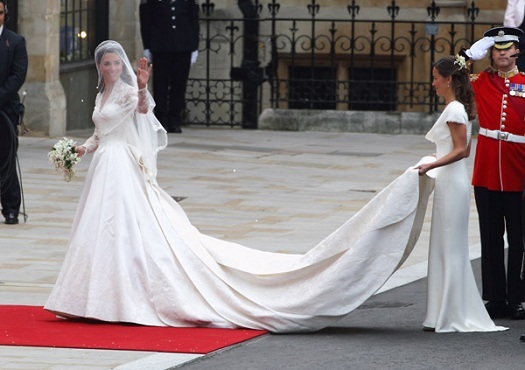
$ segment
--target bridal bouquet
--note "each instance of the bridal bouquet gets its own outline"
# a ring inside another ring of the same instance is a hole
[[[65,181],[69,182],[71,178],[75,176],[75,171],[74,167],[81,159],[76,152],[74,147],[76,142],[70,139],[64,137],[55,144],[52,149],[48,154],[49,162],[54,164],[56,172],[62,172],[64,177]]]

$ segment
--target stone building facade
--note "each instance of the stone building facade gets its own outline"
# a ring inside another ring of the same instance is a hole
[[[60,58],[61,0],[17,0],[18,32],[26,38],[29,61],[29,71],[23,90],[27,92],[25,99],[26,111],[24,122],[32,134],[56,137],[64,135],[66,131],[91,127],[90,117],[93,108],[97,80],[96,71],[93,61],[71,66],[61,65]],[[141,0],[107,0],[109,8],[108,18],[109,22],[108,37],[122,43],[131,60],[136,61],[143,53],[140,35],[138,7]],[[389,19],[385,9],[389,6],[398,5],[403,7],[402,19],[419,19],[424,20],[428,18],[427,8],[433,1],[409,0],[399,1],[377,0],[355,1],[366,5],[360,5],[360,17],[367,19]],[[304,13],[305,3],[318,4],[323,8],[323,17],[339,17],[354,2],[350,0],[319,0],[315,1],[293,0],[280,0],[280,17],[287,17],[299,13]],[[472,2],[467,0],[436,0],[435,4],[441,8],[440,19],[466,21],[466,10]],[[479,20],[501,24],[506,2],[495,2],[491,0],[479,0],[474,4],[482,10]],[[201,6],[207,3],[214,3],[213,17],[241,17],[239,6],[240,1],[228,0],[218,1],[200,0]],[[205,76],[205,58],[199,58],[191,73],[195,77]],[[266,8],[271,1],[252,1],[252,3],[259,3]]]

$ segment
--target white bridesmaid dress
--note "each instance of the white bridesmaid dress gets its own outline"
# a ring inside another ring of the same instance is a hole
[[[427,311],[423,326],[439,332],[475,332],[507,330],[507,328],[496,326],[486,311],[475,280],[469,256],[468,233],[468,225],[470,210],[470,181],[465,158],[446,166],[440,167],[434,170],[435,181],[428,265]],[[468,140],[470,140],[471,126],[463,105],[456,100],[447,105],[443,112],[425,137],[436,144],[436,157],[439,158],[449,153],[453,148],[452,138],[447,122],[454,122],[467,125]]]

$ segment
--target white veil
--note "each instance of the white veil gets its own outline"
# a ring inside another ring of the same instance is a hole
[[[154,180],[157,173],[156,161],[158,152],[167,146],[167,135],[166,131],[154,115],[153,111],[155,103],[150,93],[146,90],[148,102],[148,109],[147,113],[138,113],[138,106],[131,107],[134,109],[133,120],[137,136],[130,144],[136,148],[139,152],[138,154],[139,160],[144,168],[147,175]],[[111,40],[106,40],[99,44],[95,50],[95,61],[98,73],[98,82],[99,94],[103,92],[105,88],[103,77],[99,67],[100,62],[104,54],[108,52],[117,54],[121,59],[123,64],[120,79],[122,82],[132,87],[134,92],[138,95],[138,90],[137,77],[123,48],[118,42]]]

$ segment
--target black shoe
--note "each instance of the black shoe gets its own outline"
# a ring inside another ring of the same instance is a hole
[[[525,310],[522,305],[523,304],[510,304],[508,310],[508,317],[513,320],[521,320],[525,319]]]
[[[525,334],[522,334],[520,337],[520,341],[523,342],[525,342]]]
[[[505,301],[490,301],[485,304],[485,307],[489,315],[492,319],[501,318],[507,317],[508,313],[508,309],[507,305]]]
[[[168,119],[168,130],[166,130],[170,133],[182,133],[181,126],[182,121],[180,117],[178,116],[170,116]]]
[[[181,127],[179,126],[170,126],[167,131],[169,133],[182,133]]]
[[[18,217],[16,216],[14,212],[11,212],[6,215],[5,216],[5,224],[11,225],[20,223],[19,222]]]

